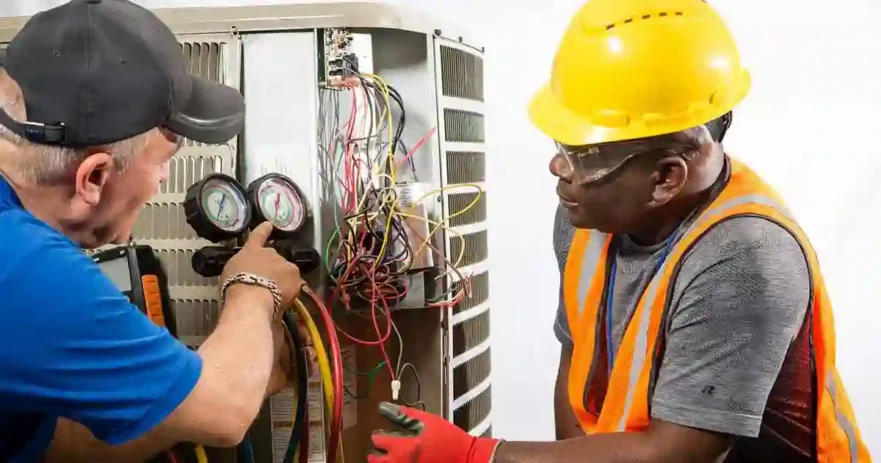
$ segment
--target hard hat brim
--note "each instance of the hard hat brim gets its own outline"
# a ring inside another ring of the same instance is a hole
[[[605,133],[611,129],[598,127],[569,110],[558,101],[548,82],[534,96],[529,105],[528,110],[529,117],[534,125],[547,136],[556,141],[568,145],[577,146],[604,142]]]
[[[631,140],[676,132],[700,125],[721,116],[730,111],[745,98],[751,87],[751,77],[748,69],[742,69],[735,84],[731,85],[727,95],[722,96],[712,105],[701,111],[696,111],[684,117],[669,121],[665,124],[658,124],[650,126],[632,124],[622,127],[611,127],[598,125],[566,108],[555,96],[549,83],[544,85],[534,96],[528,107],[528,115],[534,125],[546,135],[556,141],[567,145],[578,146]]]

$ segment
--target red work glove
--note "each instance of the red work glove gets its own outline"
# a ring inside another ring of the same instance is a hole
[[[490,463],[500,441],[495,439],[473,437],[443,418],[414,409],[385,402],[381,402],[379,408],[380,416],[398,426],[400,430],[375,432],[372,437],[373,444],[379,452],[368,456],[368,463]]]

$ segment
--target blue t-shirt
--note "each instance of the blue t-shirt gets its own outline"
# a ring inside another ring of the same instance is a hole
[[[202,372],[201,358],[169,334],[167,330],[154,324],[134,306],[75,243],[26,211],[7,182],[0,176],[0,455],[12,453],[11,463],[34,462],[44,453],[53,436],[57,417],[64,417],[85,425],[100,439],[115,445],[140,437],[163,420],[188,396]]]

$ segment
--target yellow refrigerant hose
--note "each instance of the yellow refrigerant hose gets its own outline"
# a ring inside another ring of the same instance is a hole
[[[195,448],[195,452],[197,459],[198,463],[208,463],[208,460],[206,452],[203,446],[201,445],[196,445]]]
[[[335,398],[331,386],[332,382],[332,378],[329,358],[320,334],[314,320],[306,307],[299,299],[295,299],[294,302],[298,314],[305,326],[313,343],[316,354],[325,402],[327,410],[332,410],[335,399],[342,400],[342,398]],[[341,459],[344,463],[343,446],[340,440],[338,447]],[[333,327],[327,327],[327,329],[333,329]]]
[[[299,316],[305,325],[313,344],[316,354],[321,379],[324,398],[327,409],[332,409],[335,400],[332,389],[328,386],[332,383],[330,364],[327,352],[316,324],[304,304],[298,299],[294,301]],[[208,463],[206,451],[202,445],[195,445],[195,451],[198,463]],[[339,447],[342,462],[344,462],[343,449],[341,441]],[[298,453],[303,450],[298,449]]]

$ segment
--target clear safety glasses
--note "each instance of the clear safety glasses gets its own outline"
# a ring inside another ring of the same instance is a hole
[[[555,142],[558,155],[563,157],[567,162],[572,172],[578,173],[578,183],[585,184],[599,182],[619,170],[632,159],[645,153],[645,151],[633,151],[632,143],[629,150],[622,149],[621,144],[575,146],[570,146]]]
[[[681,144],[658,138],[655,138],[595,145],[573,146],[555,142],[557,154],[565,159],[572,171],[578,173],[578,183],[583,184],[595,183],[605,179],[610,179],[611,175],[619,171],[632,160],[653,153],[663,152],[688,158],[688,154],[693,150]]]

